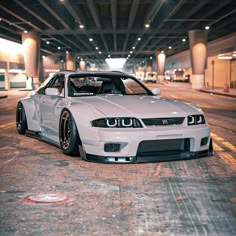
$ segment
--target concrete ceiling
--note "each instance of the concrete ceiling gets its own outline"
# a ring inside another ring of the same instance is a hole
[[[50,54],[55,54],[64,56],[66,51],[72,52],[79,56],[98,64],[103,63],[109,54],[112,58],[117,57],[122,57],[126,58],[130,55],[129,63],[135,63],[150,57],[155,57],[155,52],[164,50],[168,57],[189,48],[188,35],[188,31],[194,29],[204,29],[206,25],[210,26],[208,40],[211,41],[226,35],[236,32],[236,0],[203,0],[199,1],[193,0],[76,0],[0,0],[0,7],[1,11],[0,16],[0,37],[21,43],[21,35],[23,31],[35,31],[39,33],[41,38],[41,53],[45,55]],[[144,27],[147,23],[151,26],[148,28]],[[85,27],[83,29],[79,28],[81,24]],[[186,38],[186,43],[181,40]],[[140,42],[137,38],[141,38]]]

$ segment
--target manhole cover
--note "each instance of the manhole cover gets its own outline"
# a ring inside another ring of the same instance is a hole
[[[51,204],[60,203],[64,202],[68,200],[68,198],[66,194],[58,193],[45,193],[41,194],[34,194],[29,196],[24,200],[27,202],[43,203],[47,204]]]

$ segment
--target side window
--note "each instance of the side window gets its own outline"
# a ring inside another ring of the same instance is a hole
[[[38,90],[39,95],[40,94],[44,94],[45,96],[45,89],[48,88],[57,88],[60,92],[61,94],[64,88],[64,82],[65,78],[63,74],[58,74],[56,75],[43,87]]]

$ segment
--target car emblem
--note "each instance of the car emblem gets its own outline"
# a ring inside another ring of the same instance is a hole
[[[162,124],[164,125],[168,125],[168,120],[162,120]]]

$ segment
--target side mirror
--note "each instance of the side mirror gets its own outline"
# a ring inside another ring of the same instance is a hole
[[[152,88],[152,93],[155,95],[160,95],[161,91],[160,88],[154,88],[153,90]]]
[[[60,94],[59,90],[56,88],[46,88],[45,93],[46,95],[53,96],[59,96]]]

